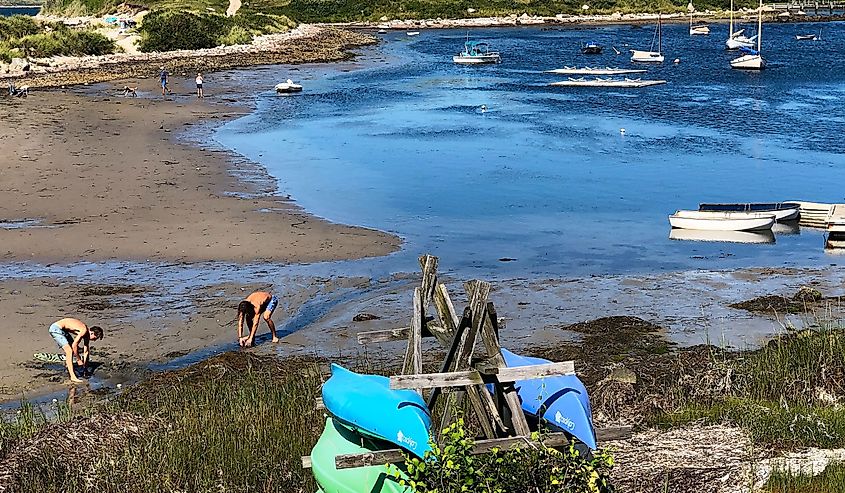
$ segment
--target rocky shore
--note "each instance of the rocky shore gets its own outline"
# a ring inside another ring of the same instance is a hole
[[[99,56],[73,57],[61,57],[28,61],[29,70],[23,71],[23,65],[17,64],[6,75],[0,70],[0,81],[4,84],[13,81],[18,85],[26,85],[31,88],[64,86],[93,83],[120,79],[156,77],[162,64],[172,73],[201,71],[211,72],[239,67],[267,64],[290,64],[328,62],[346,59],[351,56],[348,49],[375,43],[377,39],[371,35],[332,27],[309,25],[302,25],[286,33],[255,37],[253,44],[218,47],[208,49],[134,54],[115,54]]]

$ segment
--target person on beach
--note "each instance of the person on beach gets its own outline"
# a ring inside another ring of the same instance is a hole
[[[238,304],[238,341],[240,346],[245,347],[249,347],[253,345],[258,326],[261,318],[265,320],[270,330],[272,337],[272,343],[279,342],[274,323],[271,318],[274,311],[278,304],[278,298],[271,293],[262,291],[255,291]],[[243,333],[244,324],[249,330],[249,334],[244,337]]]
[[[168,82],[168,75],[169,75],[164,66],[160,67],[160,81],[162,92],[162,96],[165,96],[167,91],[169,91],[167,86]]]
[[[203,92],[203,80],[202,73],[198,73],[196,78],[197,96],[198,98],[202,98],[204,97]]]
[[[83,375],[87,373],[87,368],[90,356],[90,341],[103,338],[103,329],[97,326],[89,327],[80,320],[72,318],[64,318],[50,325],[49,332],[59,347],[63,349],[65,356],[65,360],[70,380],[75,383],[79,383],[83,381],[77,377],[74,368],[74,360],[82,367]],[[81,356],[79,350],[81,344],[83,351]]]

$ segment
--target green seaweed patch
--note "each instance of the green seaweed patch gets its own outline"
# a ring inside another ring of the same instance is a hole
[[[834,300],[838,300],[838,298],[825,298],[819,290],[805,286],[799,289],[793,296],[789,297],[782,295],[775,295],[771,294],[758,297],[745,301],[727,305],[732,308],[745,310],[755,313],[765,313],[769,314],[788,313],[794,314],[811,312],[818,307],[827,299]]]

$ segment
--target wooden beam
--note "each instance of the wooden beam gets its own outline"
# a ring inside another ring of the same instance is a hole
[[[471,317],[469,311],[466,310],[462,319],[455,330],[452,335],[452,340],[448,347],[449,349],[446,356],[441,365],[441,373],[449,371],[453,364],[463,333],[471,324]],[[434,409],[436,401],[441,391],[441,388],[434,388],[430,394],[427,404],[430,410]]]
[[[552,433],[545,435],[539,442],[523,436],[477,440],[469,454],[478,455],[491,452],[495,448],[502,450],[511,450],[531,446],[544,445],[550,448],[562,447],[568,445],[569,441],[565,433]],[[405,452],[399,449],[390,449],[359,454],[345,454],[336,456],[335,463],[337,469],[344,469],[403,462]],[[602,442],[629,438],[631,433],[631,426],[597,429],[597,441]]]
[[[423,311],[422,304],[422,296],[420,288],[415,288],[413,296],[413,314],[411,324],[411,336],[408,344],[412,346],[412,356],[411,367],[413,373],[422,373],[422,350],[421,346],[422,340]]]
[[[457,314],[445,284],[438,284],[434,293],[433,300],[438,313],[440,324],[450,335],[454,333],[460,323],[460,319]]]
[[[422,272],[421,290],[422,302],[422,307],[427,307],[432,301],[433,294],[437,284],[437,279],[438,257],[427,254],[419,257],[419,261]]]
[[[475,385],[498,382],[513,382],[521,380],[528,380],[554,376],[574,374],[574,361],[558,362],[507,368],[509,367],[500,368],[495,378],[486,377],[476,370],[463,370],[440,373],[400,375],[390,376],[390,389],[399,389],[449,387]]]

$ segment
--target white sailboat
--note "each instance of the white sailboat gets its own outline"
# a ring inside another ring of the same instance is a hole
[[[754,46],[754,41],[757,36],[749,38],[743,35],[744,29],[734,32],[733,14],[734,10],[733,5],[733,0],[731,0],[729,32],[729,36],[725,43],[728,50],[736,50],[742,47],[751,48]]]
[[[766,61],[761,54],[762,16],[763,5],[761,0],[760,0],[758,16],[757,47],[756,51],[750,50],[751,52],[740,57],[730,61],[731,68],[746,70],[763,70],[766,66]]]
[[[709,35],[710,31],[709,26],[705,24],[701,24],[693,25],[693,12],[694,11],[690,10],[690,16],[689,35]]]
[[[660,16],[658,14],[658,22],[654,37],[650,48],[648,51],[642,50],[630,50],[632,54],[631,58],[631,62],[662,63],[664,60],[664,56],[662,52],[662,24]],[[657,41],[657,52],[653,51],[655,46],[655,41]]]

